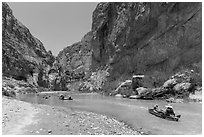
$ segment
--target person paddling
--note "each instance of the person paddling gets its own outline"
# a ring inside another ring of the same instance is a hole
[[[165,106],[166,108],[165,115],[168,116],[172,115],[175,116],[174,109],[173,111],[173,106],[172,106],[169,104]]]
[[[157,103],[154,107],[155,108],[153,109],[158,111],[159,110],[158,105]]]

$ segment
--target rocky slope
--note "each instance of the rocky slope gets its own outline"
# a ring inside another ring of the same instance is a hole
[[[109,76],[106,88],[110,90],[111,86],[116,87],[118,81],[123,81],[129,78],[134,74],[143,74],[146,76],[144,82],[144,87],[159,87],[172,75],[182,70],[189,69],[195,70],[198,74],[202,75],[202,30],[201,32],[202,22],[201,3],[141,3],[137,2],[135,3],[99,3],[93,13],[92,18],[92,27],[90,35],[84,37],[82,41],[69,46],[59,53],[57,58],[59,66],[62,66],[64,72],[72,72],[80,70],[80,72],[85,72],[89,71],[94,72],[100,70],[108,70]],[[84,38],[86,41],[84,44]]]
[[[152,87],[156,85],[160,86],[172,75],[179,71],[187,68],[195,70],[196,73],[202,75],[202,38],[202,22],[201,3],[176,3],[99,3],[93,13],[92,20],[92,30],[84,36],[81,41],[74,44],[63,49],[55,59],[50,52],[47,52],[40,41],[34,37],[32,35],[27,28],[14,17],[11,10],[7,4],[3,2],[2,11],[2,38],[3,75],[10,76],[16,79],[27,81],[32,84],[47,87],[53,90],[68,90],[67,86],[70,82],[88,79],[92,75],[91,73],[99,70],[108,71],[109,78],[106,84],[106,88],[110,90],[111,86],[116,87],[118,81],[123,81],[134,74],[144,74],[146,76],[144,87]],[[104,81],[101,82],[103,86]]]
[[[75,43],[72,45],[65,48],[61,51],[59,53],[57,57],[58,64],[61,66],[63,71],[68,74],[70,73],[74,73],[78,74],[83,72],[88,73],[90,68],[91,62],[92,49],[91,45],[92,33],[91,31],[84,36],[80,42]]]
[[[23,80],[35,86],[45,86],[45,84],[41,84],[47,80],[46,77],[45,72],[48,71],[55,59],[54,58],[51,52],[52,51],[46,51],[41,41],[36,38],[30,33],[29,29],[16,19],[7,3],[2,3],[2,69],[3,75],[8,77],[12,77],[18,80]],[[40,71],[42,73],[43,71],[43,75],[39,75]]]
[[[93,48],[92,57],[92,69],[94,70],[101,67],[110,66],[110,71],[111,79],[115,80],[124,75],[141,74],[150,75],[167,78],[174,73],[184,68],[192,68],[198,64],[201,64],[202,56],[202,14],[201,3],[180,3],[175,3],[99,3],[93,13],[92,20],[92,29],[93,37],[91,41],[91,44]]]
[[[55,77],[58,77],[59,79],[59,85],[57,89],[66,90],[73,89],[69,86],[73,85],[73,82],[77,83],[78,82],[87,78],[88,78],[91,72],[90,68],[91,64],[92,52],[91,42],[92,36],[93,35],[92,32],[88,32],[79,42],[75,43],[72,45],[66,47],[61,51],[59,53],[54,63],[54,67],[52,69],[56,71],[52,71],[51,74],[55,74],[54,78]]]

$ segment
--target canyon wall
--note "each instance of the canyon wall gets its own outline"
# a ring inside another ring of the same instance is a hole
[[[113,80],[125,75],[139,74],[154,75],[167,75],[167,77],[177,71],[184,68],[192,68],[198,64],[202,64],[202,3],[187,3],[189,2],[181,3],[178,2],[174,3],[138,3],[99,3],[93,13],[92,20],[92,29],[93,37],[91,41],[92,49],[92,69],[102,68],[106,66],[110,66],[110,74]]]
[[[46,50],[41,41],[34,37],[30,32],[28,28],[15,18],[12,11],[8,5],[7,3],[2,3],[2,70],[3,76],[11,77],[16,79],[19,80],[23,80],[33,85],[38,86],[48,87],[48,77],[45,73],[51,68],[53,63],[55,59],[51,52],[52,51],[46,51]]]

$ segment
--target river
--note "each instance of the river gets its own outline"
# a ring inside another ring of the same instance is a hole
[[[83,93],[65,93],[73,97],[73,100],[59,100],[58,95],[60,95],[55,93],[35,95],[37,94],[23,94],[17,97],[18,99],[24,101],[32,103],[45,104],[53,106],[59,106],[76,110],[87,111],[105,115],[112,117],[116,119],[125,123],[136,130],[140,130],[149,134],[160,135],[189,135],[202,134],[202,103],[179,103],[171,104],[174,108],[176,114],[180,114],[181,116],[179,122],[165,120],[154,116],[148,113],[148,108],[152,108],[154,104],[158,104],[162,109],[167,104],[165,101],[151,100],[135,100],[105,96],[99,94]],[[43,96],[51,96],[47,99],[44,99]]]

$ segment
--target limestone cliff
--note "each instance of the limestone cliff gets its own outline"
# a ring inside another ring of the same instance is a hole
[[[155,74],[160,75],[164,74],[168,76],[177,71],[184,68],[192,68],[196,63],[201,64],[202,56],[202,4],[200,3],[142,3],[136,2],[138,3],[99,3],[93,13],[92,20],[92,29],[93,37],[91,41],[92,49],[92,69],[101,68],[101,67],[110,66],[110,74],[114,80],[123,75],[142,74],[153,75]]]
[[[63,72],[67,74],[68,75],[73,75],[70,77],[75,78],[80,77],[80,75],[84,75],[88,73],[90,70],[91,61],[92,53],[91,41],[92,37],[92,33],[90,32],[84,36],[80,42],[75,43],[72,45],[65,48],[61,51],[59,53],[56,60],[58,61],[58,65],[62,67]]]
[[[47,52],[44,47],[41,41],[36,38],[30,33],[29,29],[16,19],[7,3],[2,3],[2,69],[3,75],[8,77],[12,77],[18,80],[23,80],[28,82],[31,84],[38,86],[38,85],[43,86],[43,81],[46,81],[45,75],[38,76],[38,75],[42,70],[44,72],[48,70],[54,61],[54,58],[51,52],[52,51]]]

